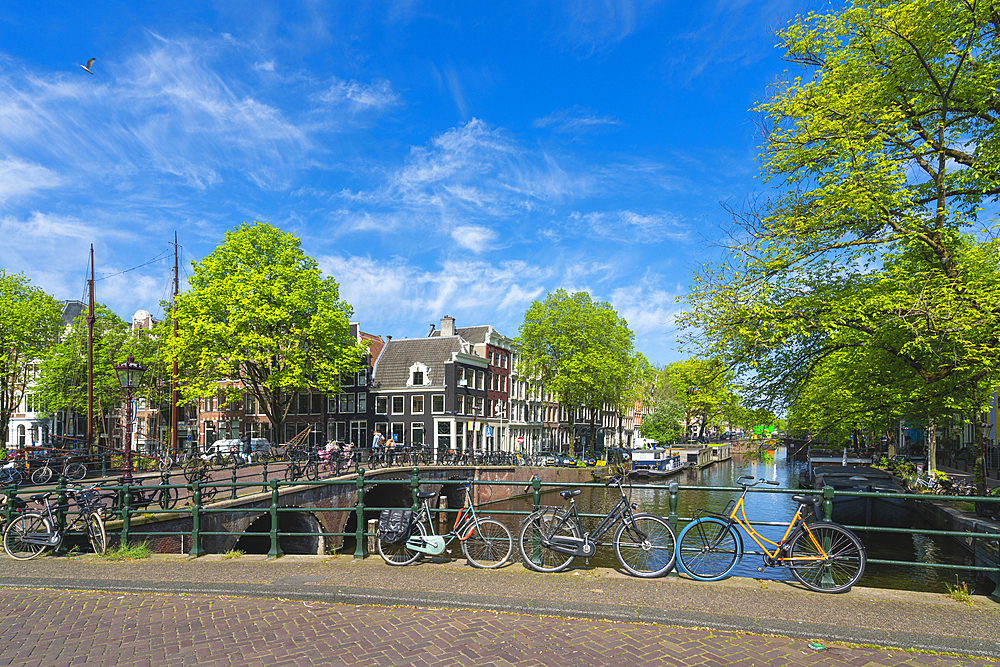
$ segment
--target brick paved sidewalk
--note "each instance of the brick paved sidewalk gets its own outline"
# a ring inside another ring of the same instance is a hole
[[[808,640],[652,625],[541,617],[486,611],[400,607],[385,608],[327,603],[196,595],[113,594],[96,592],[0,589],[1,664],[23,667],[57,667],[82,665],[191,666],[205,667],[239,665],[305,666],[338,664],[413,666],[448,665],[684,665],[744,667],[771,665],[783,667],[947,666],[997,664],[984,660],[831,644],[823,650],[810,649]]]

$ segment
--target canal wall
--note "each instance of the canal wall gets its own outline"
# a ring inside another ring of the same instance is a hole
[[[961,537],[952,538],[972,555],[974,566],[991,567],[993,571],[985,574],[988,579],[999,585],[997,568],[1000,567],[1000,527],[994,522],[982,519],[954,507],[944,501],[938,501],[931,499],[914,500],[916,514],[930,525],[931,529],[981,534],[985,533],[997,535],[996,539],[985,538]]]

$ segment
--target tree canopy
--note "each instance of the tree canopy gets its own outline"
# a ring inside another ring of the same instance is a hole
[[[44,291],[29,284],[29,280],[20,274],[9,274],[0,268],[0,446],[6,447],[11,417],[23,400],[25,392],[32,378],[30,373],[32,364],[38,361],[59,334],[61,311],[60,304]]]
[[[1000,364],[1000,251],[993,235],[996,220],[982,221],[984,209],[993,213],[1000,188],[1000,109],[998,35],[1000,18],[994,2],[856,0],[840,13],[799,15],[778,37],[789,61],[805,68],[805,76],[777,84],[770,99],[758,107],[767,137],[761,160],[763,177],[777,188],[774,196],[734,210],[728,258],[699,272],[683,322],[704,354],[719,357],[750,380],[757,405],[779,406],[807,400],[824,426],[861,419],[883,419],[917,410],[927,413],[973,412],[983,406]]]
[[[649,365],[644,356],[633,349],[633,335],[626,322],[607,302],[594,302],[587,292],[568,293],[561,288],[546,297],[544,301],[535,301],[529,306],[515,342],[520,346],[520,366],[525,373],[538,378],[566,404],[588,409],[590,413],[591,435],[587,442],[595,442],[595,421],[599,411],[634,406],[638,390],[644,387],[649,377]]]
[[[194,273],[189,288],[178,296],[176,310],[180,335],[170,344],[181,365],[187,367],[192,376],[184,378],[181,392],[186,401],[215,394],[224,380],[239,381],[243,388],[229,388],[230,399],[237,400],[245,389],[257,399],[273,428],[273,437],[281,438],[281,429],[292,393],[301,390],[338,391],[341,372],[357,372],[366,349],[350,333],[351,306],[339,298],[339,286],[333,278],[322,276],[316,261],[303,253],[299,239],[266,224],[256,223],[228,231],[223,243],[201,262],[193,262]]]

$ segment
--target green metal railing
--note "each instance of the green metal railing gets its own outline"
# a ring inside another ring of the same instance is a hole
[[[103,487],[116,497],[115,511],[118,521],[109,526],[109,539],[117,531],[119,542],[129,543],[134,539],[179,536],[190,539],[189,555],[194,558],[205,554],[201,539],[208,536],[241,537],[246,532],[205,530],[205,518],[215,514],[235,514],[270,515],[268,558],[282,557],[281,537],[298,537],[331,538],[355,538],[354,557],[363,558],[367,555],[366,538],[373,535],[366,531],[365,515],[385,508],[366,505],[366,489],[374,485],[404,485],[410,487],[413,509],[419,509],[417,492],[424,483],[442,486],[464,484],[467,480],[422,478],[417,467],[399,479],[370,478],[363,468],[358,468],[353,480],[343,478],[287,481],[274,479],[240,481],[234,468],[230,481],[168,483],[179,474],[162,473],[159,486],[129,484],[120,478],[116,485]],[[282,506],[282,490],[291,487],[319,487],[352,484],[358,500],[353,507],[328,507]],[[351,532],[292,532],[280,530],[280,516],[289,512],[332,512],[355,513],[357,527]],[[536,477],[528,482],[476,481],[479,486],[511,487],[507,497],[530,497],[532,506],[540,506],[544,492],[570,488],[605,488],[604,483],[545,483]],[[642,489],[666,490],[669,494],[667,521],[676,529],[694,518],[677,514],[678,500],[684,492],[703,491],[742,493],[742,487],[686,486],[671,482],[663,485],[643,484]],[[1000,533],[845,525],[856,532],[874,532],[937,536],[966,540],[995,540],[1000,552]],[[992,596],[1000,600],[1000,564],[992,566],[893,560],[868,557],[869,564],[937,568],[959,571],[992,573],[998,582]],[[177,489],[187,503],[174,508],[132,507],[132,491],[148,493],[158,489]],[[136,516],[158,520],[191,517],[191,530],[150,530],[148,519],[138,531],[135,525]],[[885,494],[856,492],[845,493],[826,487],[822,490],[824,519],[831,520],[834,499],[838,497],[886,498]],[[923,500],[998,503],[998,497],[940,496],[907,496],[900,497]],[[3,515],[5,525],[16,513],[14,498],[20,494],[14,486],[2,490],[7,499]],[[67,505],[67,480],[60,478],[55,488],[60,506]],[[755,489],[755,493],[800,494],[811,490],[769,488]],[[491,514],[526,516],[530,510],[491,510]],[[249,507],[219,506],[242,498],[259,506]],[[203,490],[208,487],[215,488],[217,501],[203,502]],[[752,525],[787,525],[787,522],[751,521]],[[61,526],[65,525],[66,511],[61,509],[56,516]],[[602,514],[580,513],[583,518],[601,518]],[[455,512],[459,510],[437,510],[441,512]]]

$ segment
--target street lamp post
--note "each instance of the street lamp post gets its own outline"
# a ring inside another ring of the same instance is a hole
[[[131,353],[125,362],[114,366],[120,384],[126,393],[126,412],[124,442],[124,459],[125,471],[123,476],[129,483],[132,479],[131,442],[132,416],[132,404],[135,390],[140,383],[146,368],[135,362]]]

